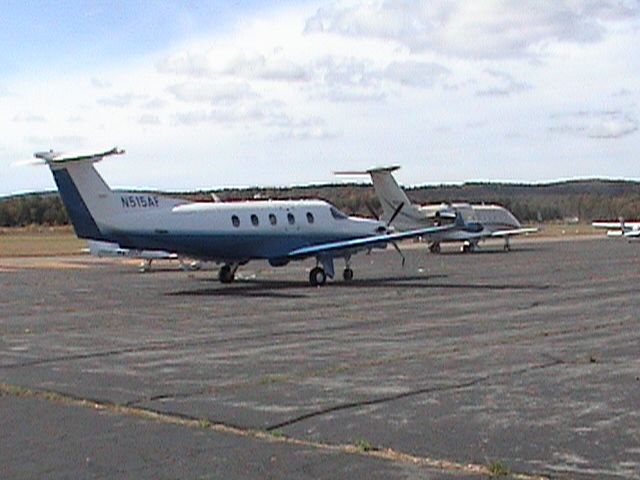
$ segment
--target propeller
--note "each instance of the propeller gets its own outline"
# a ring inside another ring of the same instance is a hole
[[[402,258],[402,266],[404,269],[406,259],[404,255],[396,242],[390,242],[391,244]]]
[[[390,218],[387,223],[387,227],[390,227],[391,223],[393,222],[404,206],[404,202],[401,202],[396,209]]]

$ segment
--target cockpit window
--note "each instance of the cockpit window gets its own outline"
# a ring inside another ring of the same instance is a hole
[[[332,215],[335,219],[339,220],[343,220],[348,219],[348,216],[336,208],[332,206],[331,205],[330,210]]]

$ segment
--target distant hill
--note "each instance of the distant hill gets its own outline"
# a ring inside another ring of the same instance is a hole
[[[409,198],[418,203],[461,202],[501,204],[508,208],[524,223],[532,223],[553,221],[576,217],[585,224],[595,219],[616,219],[621,216],[628,220],[640,218],[640,182],[616,180],[591,179],[540,184],[524,184],[472,182],[459,185],[416,186],[406,189]],[[212,193],[222,200],[240,200],[258,198],[284,199],[293,198],[322,198],[334,204],[346,212],[371,217],[367,203],[379,211],[379,206],[371,184],[325,184],[282,188],[264,188],[260,187],[171,193],[167,194],[194,200],[212,201]],[[51,225],[68,224],[68,218],[57,192],[40,192],[0,198],[0,226]]]

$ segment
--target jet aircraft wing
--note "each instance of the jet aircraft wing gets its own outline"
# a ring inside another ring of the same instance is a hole
[[[460,227],[459,223],[444,226],[428,227],[396,233],[389,233],[341,241],[332,242],[304,247],[293,250],[287,256],[290,258],[299,258],[326,253],[340,251],[357,250],[378,245],[386,244],[405,239],[431,235],[445,231],[452,230]]]
[[[533,233],[537,233],[540,229],[533,227],[529,227],[525,228],[522,228],[505,230],[495,231],[491,233],[490,237],[505,237],[524,234]]]

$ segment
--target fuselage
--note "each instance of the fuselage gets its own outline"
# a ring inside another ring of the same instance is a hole
[[[418,226],[427,226],[435,223],[445,223],[450,220],[439,218],[439,212],[459,212],[468,228],[452,230],[433,236],[433,240],[441,242],[454,241],[463,241],[471,239],[481,239],[489,236],[495,232],[521,228],[521,224],[512,213],[500,205],[484,204],[452,203],[454,204],[430,204],[418,206],[415,212],[409,211],[405,214],[402,210],[393,223],[397,228],[404,229],[416,228]]]
[[[289,200],[222,202],[186,202],[163,208],[163,201],[167,197],[114,192],[116,197],[121,196],[119,213],[108,217],[108,223],[99,225],[101,231],[124,248],[162,249],[203,259],[240,262],[252,259],[274,259],[283,258],[293,250],[318,244],[357,238],[379,234],[386,229],[384,223],[373,220],[347,216],[329,203],[321,200]]]

